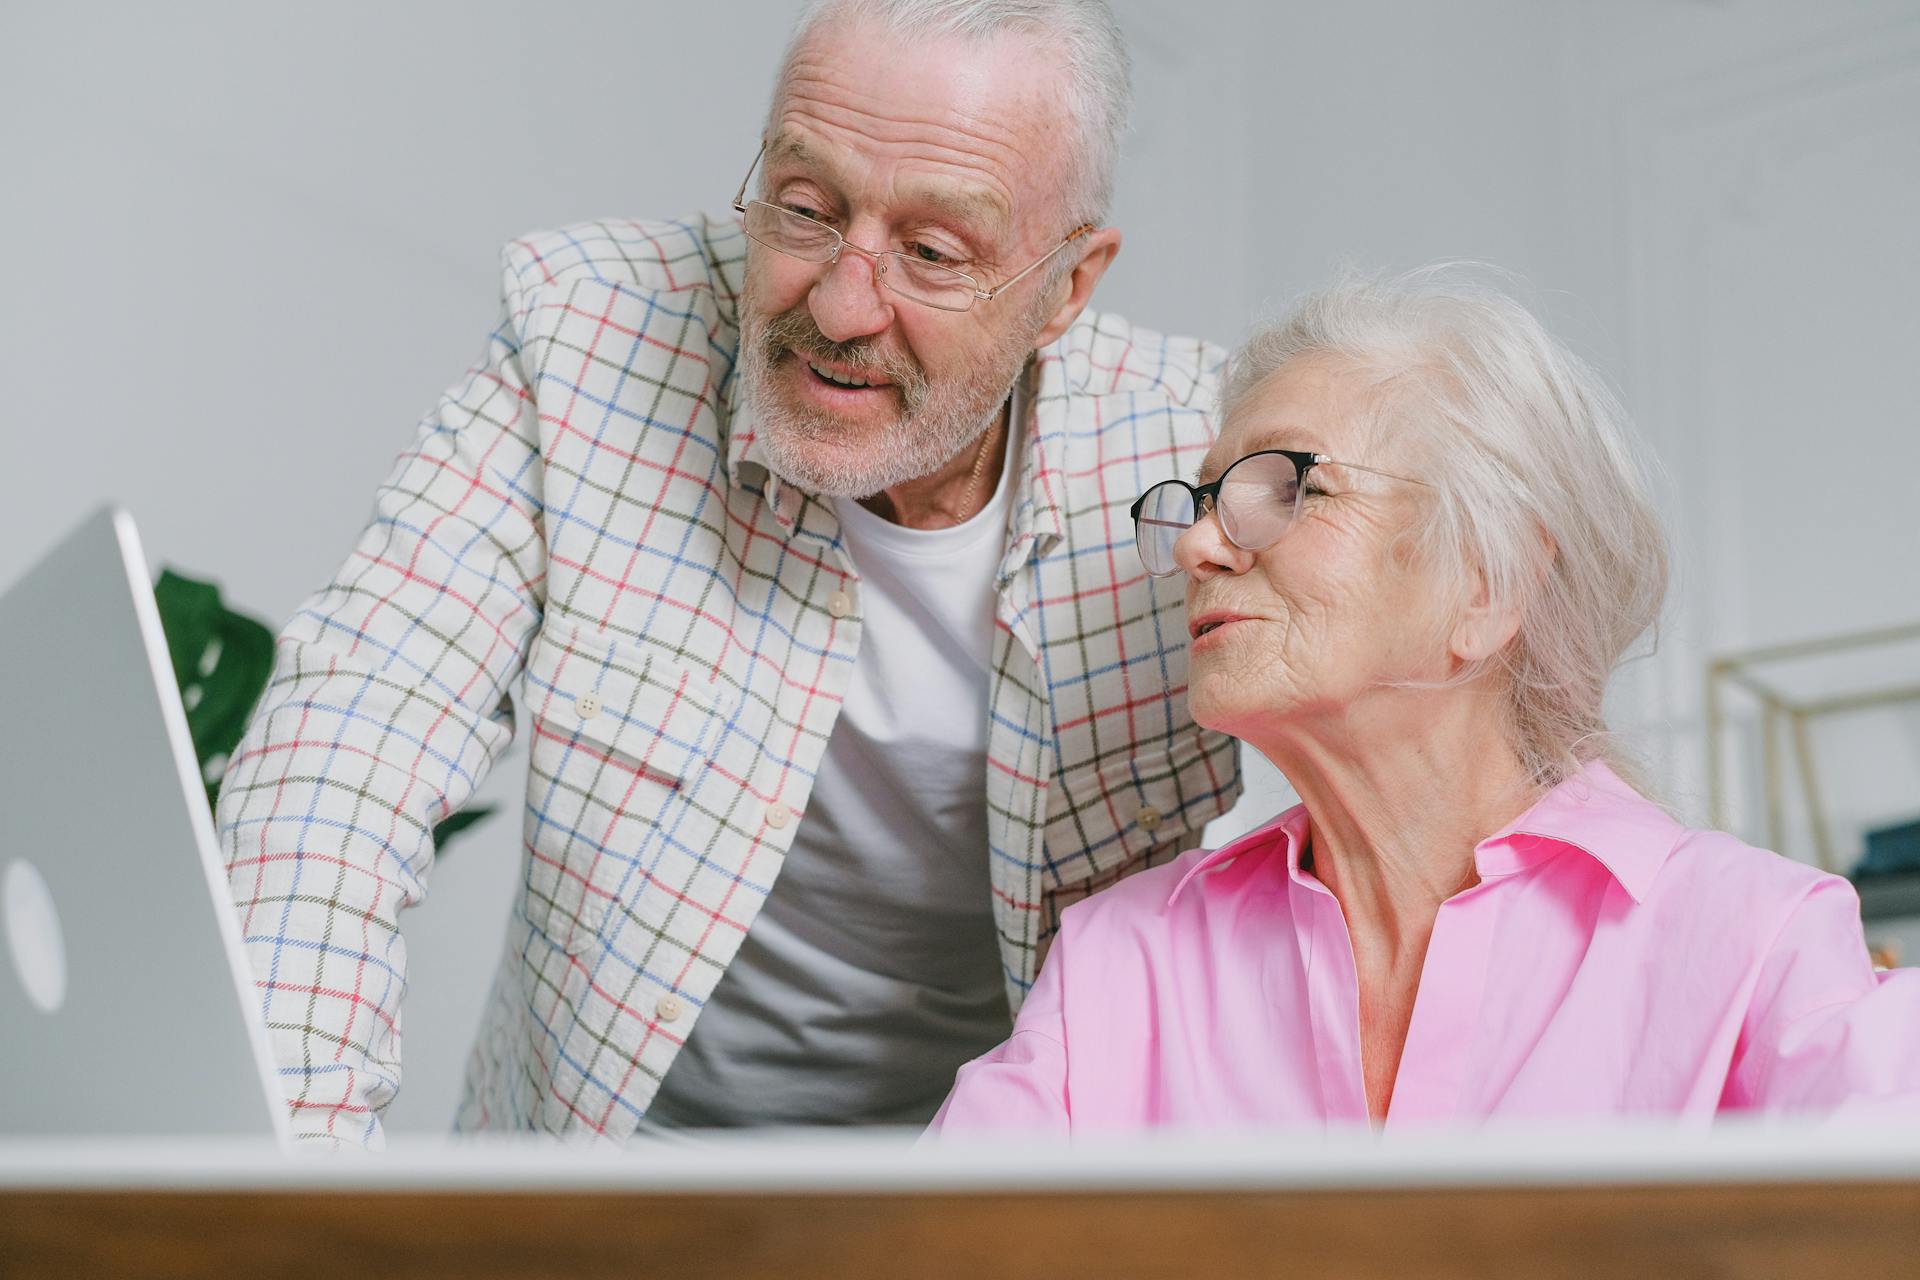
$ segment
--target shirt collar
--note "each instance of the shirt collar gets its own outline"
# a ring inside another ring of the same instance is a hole
[[[1169,907],[1178,899],[1189,883],[1206,872],[1253,852],[1284,854],[1291,878],[1301,879],[1300,858],[1306,846],[1310,823],[1304,804],[1292,807],[1268,822],[1213,851],[1207,852],[1185,872],[1166,899]]]
[[[1605,763],[1595,760],[1547,792],[1533,806],[1475,847],[1476,869],[1483,880],[1514,874],[1565,850],[1578,851],[1602,865],[1638,905],[1642,901],[1686,829],[1626,784]],[[1203,856],[1184,874],[1166,900],[1170,907],[1190,882],[1204,872],[1255,851],[1284,853],[1291,878],[1305,880],[1299,864],[1311,828],[1305,805],[1296,805],[1266,824]]]
[[[1637,903],[1642,903],[1669,855],[1685,833],[1685,828],[1619,778],[1604,762],[1595,760],[1548,792],[1528,810],[1476,847],[1476,865],[1483,879],[1519,871],[1565,849],[1577,850],[1601,864]]]

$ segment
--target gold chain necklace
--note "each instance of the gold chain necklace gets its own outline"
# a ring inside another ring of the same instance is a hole
[[[972,504],[980,484],[992,439],[993,432],[990,427],[983,435],[983,439],[971,469],[969,482],[959,509],[966,514],[960,516],[950,517],[955,526],[962,524],[973,515],[977,513]]]

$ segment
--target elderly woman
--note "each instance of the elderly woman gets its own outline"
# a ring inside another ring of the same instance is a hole
[[[1893,1106],[1920,1115],[1920,972],[1874,973],[1849,884],[1721,833],[1683,828],[1630,782],[1601,716],[1608,674],[1659,614],[1667,576],[1663,534],[1616,406],[1597,377],[1508,297],[1431,272],[1323,292],[1237,355],[1225,385],[1223,427],[1194,484],[1172,479],[1150,488],[1135,507],[1139,552],[1149,573],[1185,576],[1194,718],[1243,739],[1287,775],[1305,802],[1223,849],[1195,850],[1070,908],[1008,1042],[963,1068],[933,1128],[1079,1132],[1155,1126],[1403,1124],[1640,1113],[1703,1122],[1722,1112]]]

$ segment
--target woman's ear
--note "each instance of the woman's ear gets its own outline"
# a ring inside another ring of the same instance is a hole
[[[1449,639],[1449,654],[1463,666],[1480,663],[1501,651],[1513,638],[1520,627],[1520,610],[1510,607],[1496,608],[1492,603],[1484,572],[1475,567],[1471,576],[1471,586],[1466,603],[1455,620]]]
[[[1479,565],[1472,569],[1466,601],[1457,618],[1449,639],[1449,651],[1463,665],[1482,662],[1501,652],[1517,634],[1527,607],[1538,598],[1557,556],[1557,546],[1544,529],[1536,526],[1534,552],[1529,558],[1527,590],[1519,597],[1495,604],[1484,571]]]

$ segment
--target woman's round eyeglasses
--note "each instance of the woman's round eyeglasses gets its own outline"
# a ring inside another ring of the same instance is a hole
[[[1211,510],[1218,516],[1223,533],[1232,544],[1247,551],[1261,551],[1277,542],[1298,513],[1308,471],[1316,466],[1333,465],[1430,487],[1427,482],[1356,464],[1339,462],[1323,454],[1289,450],[1261,450],[1238,459],[1213,483],[1196,485],[1175,478],[1151,486],[1132,506],[1138,553],[1147,573],[1160,578],[1181,572],[1173,552],[1179,539]]]

